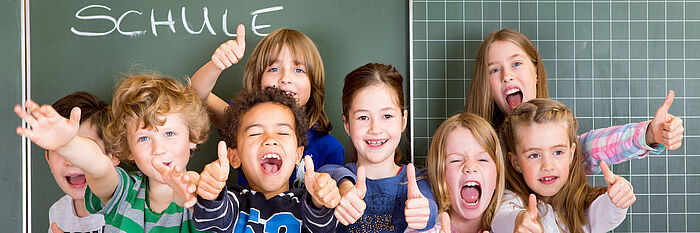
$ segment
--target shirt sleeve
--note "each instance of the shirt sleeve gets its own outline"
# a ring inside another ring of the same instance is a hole
[[[92,192],[89,186],[85,189],[85,206],[87,211],[91,214],[103,214],[106,222],[114,222],[120,215],[116,214],[120,204],[128,203],[128,200],[134,199],[135,192],[129,193],[129,191],[135,184],[135,180],[132,180],[126,171],[120,167],[115,167],[117,172],[119,181],[114,193],[113,194],[111,199],[103,206],[102,201],[97,195]]]
[[[640,159],[651,153],[656,154],[660,153],[666,148],[662,145],[657,143],[650,145],[646,145],[646,131],[650,121],[646,121],[638,123],[633,123],[601,129],[592,130],[580,136],[579,138],[584,158],[584,167],[587,174],[600,173],[599,163],[603,160],[610,164],[618,164],[633,158]]]
[[[328,173],[331,177],[331,178],[337,182],[339,182],[343,179],[347,179],[353,183],[354,184],[356,184],[356,174],[355,174],[347,168],[343,166],[335,164],[327,164],[318,169],[317,172],[326,173]]]
[[[503,200],[500,205],[493,218],[491,227],[493,232],[497,233],[502,232],[514,232],[515,222],[518,215],[521,211],[525,210],[522,200],[516,196],[511,193],[504,195]]]
[[[610,231],[614,229],[622,223],[626,217],[627,208],[623,209],[616,207],[612,202],[607,192],[595,199],[587,211],[588,223],[589,227],[591,228],[589,232],[606,232]]]
[[[320,209],[316,209],[313,205],[312,201],[311,196],[308,192],[305,192],[302,204],[303,212],[302,210],[304,226],[311,232],[326,232],[331,233],[336,232],[337,223],[338,223],[337,219],[335,218],[333,209],[322,207]]]
[[[225,187],[224,189],[215,200],[206,200],[197,195],[197,202],[194,207],[193,220],[194,225],[197,230],[211,232],[233,232],[235,224],[239,214],[239,200],[240,196],[236,192],[228,191]]]

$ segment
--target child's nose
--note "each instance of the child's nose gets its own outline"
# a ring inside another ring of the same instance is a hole
[[[477,171],[478,164],[477,163],[474,159],[467,159],[463,168],[463,172],[466,174],[472,173],[476,173]]]
[[[381,125],[379,121],[378,120],[370,119],[370,133],[379,133],[381,129]]]
[[[503,77],[503,82],[506,83],[511,82],[514,78],[515,75],[513,71],[509,69],[504,69],[502,73]]]
[[[159,140],[154,140],[156,139],[152,140],[152,154],[156,155],[165,154],[167,150],[166,146]]]
[[[280,71],[282,72],[281,78],[280,76],[279,83],[282,84],[290,84],[291,82],[291,72],[284,71]]]
[[[541,169],[544,171],[550,171],[554,169],[554,165],[555,165],[553,160],[547,156],[542,156],[542,162]]]
[[[264,146],[272,146],[277,145],[279,144],[277,139],[271,135],[265,135],[267,136],[263,143]]]

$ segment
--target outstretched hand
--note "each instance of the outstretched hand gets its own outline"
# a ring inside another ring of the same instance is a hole
[[[176,204],[185,208],[190,208],[197,202],[196,195],[197,183],[200,175],[193,171],[188,171],[184,173],[178,165],[165,166],[159,158],[154,157],[151,162],[156,171],[158,171],[164,181],[173,191],[173,200]]]
[[[617,207],[623,209],[627,208],[633,204],[636,200],[636,196],[634,195],[632,185],[624,178],[616,175],[610,170],[608,165],[605,161],[601,161],[600,167],[604,176],[605,181],[608,186],[608,194],[613,204]]]
[[[228,157],[226,144],[223,140],[219,142],[217,152],[218,156],[218,160],[212,162],[206,165],[201,174],[197,187],[197,194],[207,200],[215,200],[226,185],[226,182],[228,178],[230,167]]]
[[[353,185],[351,181],[345,180],[341,181],[339,190],[342,197],[334,212],[334,214],[339,221],[346,226],[355,223],[363,215],[366,208],[366,204],[364,200],[367,188],[366,187],[366,175],[364,166],[357,167],[357,184]]]
[[[665,146],[670,150],[674,150],[681,147],[682,143],[684,128],[682,119],[673,115],[668,112],[673,102],[675,94],[673,90],[670,90],[662,106],[656,111],[655,115],[647,129],[646,136],[646,144],[659,143]]]
[[[49,105],[40,106],[31,100],[27,100],[25,103],[27,110],[22,109],[21,105],[15,105],[14,110],[17,115],[26,122],[32,128],[17,127],[16,132],[18,135],[22,135],[31,139],[37,145],[47,150],[56,150],[68,144],[77,134],[79,128],[81,113],[79,108],[73,108],[71,112],[70,119],[66,119],[57,113],[54,108]]]

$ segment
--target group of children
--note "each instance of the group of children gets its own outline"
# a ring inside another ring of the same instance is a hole
[[[683,135],[682,119],[667,113],[674,96],[672,91],[651,121],[594,130],[580,136],[576,135],[578,124],[570,109],[558,102],[548,99],[546,73],[539,54],[527,37],[516,31],[505,29],[491,33],[484,41],[478,52],[464,112],[451,117],[440,125],[432,140],[425,170],[406,163],[398,147],[408,122],[402,76],[390,65],[370,63],[353,70],[345,77],[341,100],[343,125],[352,142],[351,162],[343,166],[345,150],[329,132],[332,128],[324,110],[325,82],[323,63],[313,42],[301,32],[280,28],[262,39],[249,56],[243,76],[244,89],[231,101],[225,101],[211,92],[221,72],[241,60],[245,51],[245,28],[238,26],[238,39],[223,43],[208,62],[194,74],[187,85],[155,73],[130,76],[120,82],[114,93],[112,105],[108,106],[87,93],[76,93],[60,100],[53,106],[40,106],[30,100],[25,103],[26,110],[16,105],[15,112],[32,127],[18,127],[17,132],[47,150],[46,156],[57,183],[68,194],[50,209],[52,231],[85,232],[399,232],[408,231],[453,232],[600,232],[612,230],[624,220],[627,209],[636,200],[630,183],[610,171],[608,165],[680,147]],[[206,165],[201,173],[185,170],[192,152],[207,139],[210,121],[221,134],[216,160]],[[585,174],[602,171],[607,187],[587,186]],[[238,185],[226,185],[231,167],[239,170]],[[139,171],[127,172],[117,166],[119,161],[136,166]],[[91,100],[90,104],[83,104],[77,97]]]

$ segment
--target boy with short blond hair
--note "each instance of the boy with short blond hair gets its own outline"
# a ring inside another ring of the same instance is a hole
[[[18,133],[26,136],[43,148],[60,152],[71,164],[84,170],[89,186],[85,193],[86,207],[89,212],[105,215],[106,232],[198,232],[192,225],[191,212],[173,203],[173,191],[153,168],[152,160],[159,157],[164,165],[172,167],[185,167],[190,159],[191,151],[206,140],[209,127],[208,116],[205,108],[190,87],[184,86],[176,80],[154,74],[132,75],[120,82],[114,93],[112,107],[112,120],[107,126],[105,133],[107,144],[113,155],[125,162],[136,165],[140,171],[126,173],[123,169],[113,167],[109,160],[92,140],[76,136],[80,109],[74,109],[69,120],[61,117],[49,106],[40,107],[29,100],[26,105],[30,113],[22,111],[17,113],[33,128],[18,128]]]

